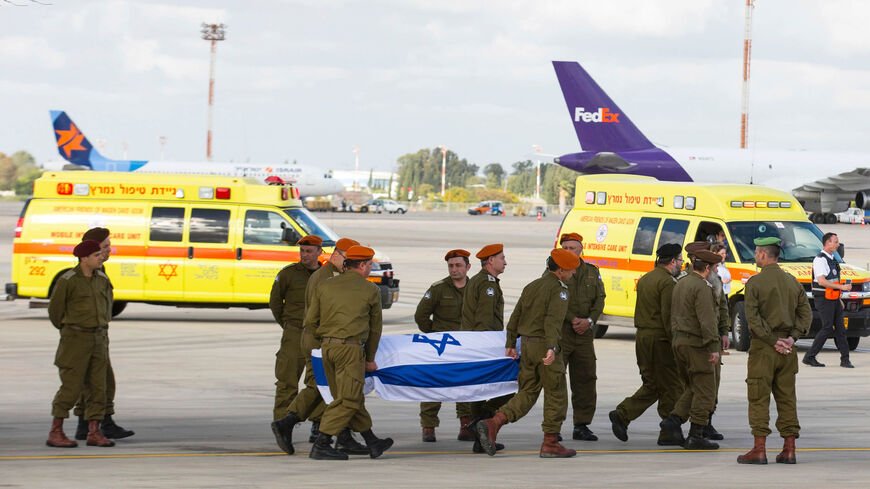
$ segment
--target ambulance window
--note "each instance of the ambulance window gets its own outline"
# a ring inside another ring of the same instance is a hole
[[[660,218],[644,217],[640,220],[635,237],[632,252],[633,254],[652,255],[655,239],[661,219]]]
[[[282,233],[281,223],[290,224],[279,213],[260,210],[247,210],[245,216],[243,243],[248,244],[279,245],[287,245],[281,241]]]
[[[189,236],[189,241],[199,243],[228,243],[229,227],[230,211],[225,209],[201,209],[193,208],[191,214]]]
[[[153,207],[150,225],[150,241],[157,241],[178,242],[182,241],[184,217],[184,208],[166,207]]]
[[[688,228],[689,222],[685,220],[667,219],[663,225],[661,235],[658,246],[660,247],[665,244],[675,243],[682,247],[685,240],[685,236]]]

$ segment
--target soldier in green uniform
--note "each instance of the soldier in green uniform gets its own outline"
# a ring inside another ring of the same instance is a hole
[[[637,294],[634,318],[636,330],[635,349],[642,385],[634,394],[624,399],[609,415],[614,435],[623,442],[628,440],[627,428],[630,422],[642,415],[652,404],[658,402],[657,411],[662,420],[668,416],[684,388],[675,360],[671,344],[671,301],[676,276],[680,271],[682,261],[680,245],[670,243],[658,248],[655,268],[641,277],[636,286]],[[666,432],[660,432],[657,444],[662,445],[683,445],[683,438],[671,439]]]
[[[286,266],[277,274],[270,293],[269,306],[276,321],[283,330],[280,346],[276,356],[275,368],[276,388],[273,416],[273,421],[287,416],[289,406],[299,391],[298,385],[305,366],[305,357],[302,346],[302,326],[305,303],[305,291],[309,278],[321,266],[318,260],[321,253],[322,238],[314,235],[309,235],[302,238],[296,243],[299,247],[299,262]]]
[[[682,368],[686,388],[674,407],[673,412],[660,423],[660,427],[674,439],[682,437],[681,424],[687,419],[691,419],[691,428],[684,444],[685,449],[703,450],[718,449],[718,444],[704,437],[703,428],[709,423],[709,416],[713,409],[716,395],[716,366],[720,360],[721,345],[718,337],[716,303],[711,284],[706,279],[721,259],[719,255],[706,250],[698,250],[692,263],[693,271],[677,283],[673,290],[671,323],[675,356]]]
[[[506,355],[517,359],[516,339],[521,338],[521,352],[517,394],[498,410],[493,417],[479,422],[475,425],[475,434],[484,450],[491,456],[496,454],[496,437],[501,427],[509,422],[515,422],[527,414],[535,404],[542,389],[544,393],[544,406],[542,429],[545,437],[538,455],[543,458],[565,458],[577,455],[575,450],[567,449],[559,443],[558,436],[567,411],[567,391],[565,365],[559,351],[563,323],[568,309],[569,290],[566,283],[571,277],[581,260],[573,253],[564,249],[553,249],[547,261],[548,272],[524,288],[507,326]]]
[[[781,241],[776,237],[756,238],[755,262],[762,271],[749,279],[745,288],[745,304],[746,318],[752,335],[747,366],[747,380],[749,411],[749,422],[755,442],[752,450],[738,457],[738,463],[751,464],[766,464],[766,438],[771,432],[769,425],[769,406],[771,392],[775,398],[778,416],[776,426],[784,441],[783,451],[775,458],[777,463],[796,464],[795,440],[799,435],[800,427],[797,416],[795,380],[798,369],[797,351],[794,347],[795,340],[808,333],[812,320],[812,311],[803,288],[793,276],[783,271],[777,263],[780,251]]]
[[[115,423],[112,417],[115,413],[114,404],[116,389],[115,377],[110,358],[107,353],[106,403],[106,415],[100,425],[101,431],[105,437],[113,439],[120,439],[135,435],[133,431],[125,429]],[[105,263],[111,255],[111,247],[110,232],[107,228],[96,227],[90,229],[83,234],[82,241],[93,240],[100,243],[100,249],[103,255],[103,264],[100,270],[105,273]],[[76,440],[86,440],[88,431],[88,422],[84,415],[86,408],[86,400],[88,387],[86,383],[84,392],[77,402],[73,412],[78,418],[78,423],[75,435]],[[110,280],[110,287],[113,287]]]
[[[392,438],[378,439],[371,430],[372,420],[366,409],[363,391],[365,372],[377,371],[377,365],[374,361],[382,331],[382,314],[379,289],[376,285],[366,280],[371,271],[374,252],[370,247],[354,246],[347,250],[345,264],[346,272],[323,282],[315,290],[310,305],[306,312],[305,327],[310,328],[321,341],[323,368],[333,400],[326,408],[321,421],[320,431],[310,453],[310,458],[322,460],[347,460],[348,455],[330,446],[332,438],[348,427],[362,434],[368,448],[370,457],[377,458],[394,444]]]
[[[424,333],[451,331],[459,331],[461,327],[461,317],[464,289],[467,282],[467,274],[470,268],[469,252],[461,249],[448,251],[445,257],[448,269],[448,277],[432,284],[424,294],[418,305],[414,316],[419,329]],[[420,402],[420,415],[422,430],[422,442],[436,442],[435,430],[440,424],[438,413],[441,406],[441,402]],[[471,417],[468,403],[457,403],[457,417],[460,421],[460,431],[457,439],[463,441],[474,441],[467,427]]]
[[[282,450],[291,455],[295,452],[292,443],[292,431],[296,424],[307,419],[313,422],[308,442],[314,443],[318,434],[318,428],[325,406],[316,384],[311,359],[311,351],[321,347],[320,341],[309,328],[304,327],[304,320],[301,344],[306,366],[305,386],[290,403],[285,417],[272,422],[271,427],[277,443]],[[344,270],[344,263],[346,259],[346,253],[351,247],[360,244],[356,241],[348,238],[341,238],[336,243],[328,261],[310,276],[305,291],[305,311],[310,306],[316,287],[330,278],[339,276]],[[353,438],[349,430],[344,430],[338,435],[337,448],[345,453],[354,454],[369,454],[368,449]]]
[[[87,446],[114,447],[114,442],[104,437],[100,430],[100,423],[105,417],[106,395],[106,372],[108,353],[107,327],[110,319],[113,296],[108,277],[100,270],[103,262],[103,254],[97,241],[87,239],[76,246],[72,252],[79,260],[79,264],[59,277],[52,290],[48,310],[51,323],[60,330],[60,339],[55,359],[62,385],[54,397],[52,408],[53,421],[46,445],[56,447],[76,447],[77,443],[67,438],[62,428],[63,422],[87,386],[87,399],[85,416],[88,420]]]
[[[596,266],[583,261],[581,256],[583,251],[582,237],[575,232],[561,235],[560,246],[580,257],[580,263],[574,275],[566,283],[569,290],[569,307],[564,321],[560,346],[563,358],[567,366],[570,382],[573,413],[573,432],[572,436],[574,440],[598,441],[598,437],[588,427],[593,418],[597,402],[596,379],[596,359],[593,342],[594,336],[593,328],[603,311],[606,294],[599,270]]]

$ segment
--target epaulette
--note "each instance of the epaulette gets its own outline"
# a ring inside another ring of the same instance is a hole
[[[488,274],[487,277],[488,277],[488,281],[495,282],[498,280],[490,274]]]
[[[108,276],[101,270],[95,270],[95,274],[100,277],[104,278],[107,280],[108,280]]]
[[[444,283],[444,279],[442,279],[440,280],[435,282],[430,285],[430,287],[434,287],[440,285]]]
[[[68,280],[71,278],[75,275],[75,269],[71,269],[66,272],[60,276],[61,279]]]

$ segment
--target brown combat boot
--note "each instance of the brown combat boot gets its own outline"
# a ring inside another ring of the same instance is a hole
[[[469,431],[468,426],[471,420],[470,416],[464,416],[460,418],[460,430],[456,440],[463,441],[474,441],[475,439],[474,435]]]
[[[114,441],[105,438],[100,429],[100,420],[89,420],[87,440],[86,444],[89,446],[110,447],[115,445]]]
[[[544,440],[541,446],[539,456],[542,458],[568,458],[576,455],[576,450],[566,448],[560,444],[556,433],[549,433],[544,435]]]
[[[783,450],[777,455],[776,460],[777,463],[792,464],[796,464],[795,443],[795,436],[785,436],[784,441]]]
[[[434,427],[422,427],[422,442],[436,442],[435,430]]]
[[[738,456],[737,461],[740,464],[767,464],[766,449],[766,437],[758,436],[754,436],[754,447],[748,452],[742,455]]]
[[[65,434],[62,427],[64,418],[55,417],[53,419],[48,439],[46,441],[46,446],[65,448],[78,447],[77,442],[69,439]]]
[[[498,432],[502,426],[508,423],[506,416],[502,412],[498,412],[491,418],[482,420],[475,424],[475,434],[481,446],[488,455],[493,456],[496,454],[496,440]]]

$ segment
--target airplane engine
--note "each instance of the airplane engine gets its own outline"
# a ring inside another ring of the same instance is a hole
[[[854,199],[857,207],[866,210],[870,210],[870,190],[858,191]]]

